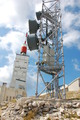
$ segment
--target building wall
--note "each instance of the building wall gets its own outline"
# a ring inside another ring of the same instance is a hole
[[[29,56],[20,54],[16,54],[16,58],[14,62],[14,66],[12,80],[10,86],[11,87],[18,89],[21,88],[25,90],[26,92],[26,78],[27,72],[28,62]]]
[[[18,89],[12,88],[8,87],[10,88],[6,87],[6,85],[2,85],[0,88],[1,88],[0,95],[0,101],[9,101],[16,98],[22,97],[26,97],[26,91],[22,89]]]
[[[73,81],[69,86],[68,84],[68,91],[76,91],[80,90],[80,78],[77,78],[77,79]]]

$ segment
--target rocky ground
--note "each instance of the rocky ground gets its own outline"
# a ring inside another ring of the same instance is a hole
[[[0,110],[1,117],[0,119],[3,120],[80,120],[80,100],[62,100],[46,99],[26,98],[20,98],[19,100],[11,102],[7,103],[9,102],[4,102],[0,104],[1,109]]]

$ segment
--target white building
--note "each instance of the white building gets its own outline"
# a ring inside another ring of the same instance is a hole
[[[80,90],[80,77],[78,78],[77,78],[68,85],[68,91],[76,91]]]
[[[7,87],[7,84],[5,83],[4,82],[2,86],[0,86],[0,102],[3,101],[9,101],[13,99],[18,98],[22,96],[25,97],[26,96],[26,92],[22,89],[18,89]]]
[[[26,91],[26,82],[27,70],[29,57],[30,56],[26,55],[27,46],[26,48],[26,42],[25,42],[22,47],[21,49],[21,53],[20,54],[16,54],[16,58],[14,62],[14,66],[12,80],[10,86],[11,88],[22,89]]]
[[[12,79],[10,86],[10,87],[17,88],[18,90],[18,88],[26,90],[26,77],[27,71],[28,61],[29,57],[25,55],[20,54],[16,54],[16,58],[14,63],[14,67]]]

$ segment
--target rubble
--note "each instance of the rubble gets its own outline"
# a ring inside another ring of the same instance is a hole
[[[41,99],[43,100],[38,99],[26,98],[21,98],[15,103],[11,103],[11,102],[7,104],[7,105],[6,107],[6,103],[2,105],[2,107],[1,120],[68,120],[72,119],[75,120],[80,119],[80,101],[70,101],[66,102],[56,101],[56,102],[53,100],[47,100]]]

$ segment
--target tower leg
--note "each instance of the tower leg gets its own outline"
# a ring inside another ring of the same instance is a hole
[[[66,95],[65,84],[65,77],[63,77],[63,88],[64,86],[63,91],[63,99],[66,99]]]
[[[35,94],[37,98],[38,95],[38,83],[39,71],[39,67],[37,73],[37,78],[36,89],[36,93]]]
[[[54,98],[57,98],[58,100],[58,85],[59,87],[58,79],[55,79],[54,82]]]

